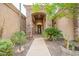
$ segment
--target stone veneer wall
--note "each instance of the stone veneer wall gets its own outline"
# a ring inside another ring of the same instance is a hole
[[[32,20],[32,10],[30,5],[26,5],[28,6],[25,6],[26,10],[26,18],[27,16],[26,23],[26,30],[28,37],[32,37],[32,29],[33,25]]]
[[[20,30],[20,20],[19,22],[20,19],[19,12],[16,12],[19,10],[15,8],[17,7],[15,7],[11,4],[10,3],[8,4],[9,3],[6,4],[0,3],[0,28],[2,25],[5,18],[5,20],[4,27],[2,28],[4,28],[3,31],[2,37],[4,38],[8,38],[15,32]]]
[[[76,10],[77,14],[76,16],[75,14],[76,18],[74,21],[75,21],[75,25],[74,23],[75,27],[75,34],[76,38],[75,36],[76,39],[78,37],[79,39],[79,5],[78,5]]]
[[[78,27],[77,28],[77,34],[79,38],[79,16],[78,14],[77,23]]]
[[[20,26],[20,30],[25,32],[27,35],[26,30],[26,18],[21,16],[21,18],[20,22],[21,20],[20,24],[21,28]]]

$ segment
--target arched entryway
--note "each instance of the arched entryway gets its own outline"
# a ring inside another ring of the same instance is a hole
[[[41,34],[44,29],[46,18],[46,14],[42,12],[35,12],[37,13],[32,13],[32,20],[33,24],[32,33],[35,34]]]

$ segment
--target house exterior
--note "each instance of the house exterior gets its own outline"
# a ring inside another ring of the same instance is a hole
[[[24,6],[26,10],[26,16],[23,15],[13,4],[9,3],[1,3],[0,6],[0,36],[6,38],[12,37],[10,36],[17,31],[21,31],[19,30],[27,32],[27,35],[32,38],[33,38],[34,35],[38,34],[42,34],[42,33],[44,30],[45,29],[49,27],[52,27],[54,25],[54,21],[48,19],[47,16],[47,15],[44,10],[44,5],[41,5],[40,11],[38,12],[33,12],[32,9],[32,5],[24,5]],[[79,37],[79,14],[77,14],[76,17],[75,21],[73,17],[71,18],[65,16],[60,18],[56,17],[55,20],[55,25],[61,30],[63,34],[65,39],[72,40],[73,40],[77,37]],[[67,11],[65,9],[64,12],[61,11],[57,13],[63,13]],[[78,11],[79,13],[79,9],[78,7],[76,11]]]
[[[25,23],[26,21],[25,20],[26,20],[26,17],[14,5],[10,3],[0,3],[0,34],[3,38],[8,38],[11,37],[12,34],[15,33],[16,31],[20,31],[20,30],[27,31],[25,30],[26,26],[25,27],[26,23]],[[22,28],[22,27],[24,27]],[[2,28],[3,28],[3,29]],[[2,29],[2,30],[1,29]],[[1,32],[2,31],[2,32]]]
[[[40,11],[38,12],[34,12],[36,13],[32,12],[32,5],[24,5],[26,9],[27,13],[25,14],[27,14],[26,18],[27,16],[26,23],[26,28],[28,35],[30,35],[32,38],[34,34],[39,34],[46,28],[52,26],[52,20],[49,20],[46,16],[46,14],[44,10],[44,5],[41,5]],[[77,15],[77,19],[75,20],[73,18],[69,18],[65,16],[60,18],[55,18],[56,20],[56,26],[61,30],[63,34],[65,39],[72,40],[76,39],[74,38],[78,36],[79,36],[79,28],[78,30],[79,26],[79,15]],[[76,23],[75,25],[74,20]],[[78,9],[77,10],[78,12]],[[60,11],[60,13],[61,13],[61,12]],[[78,26],[75,26],[76,25]],[[76,28],[75,29],[75,27],[76,27]],[[76,30],[76,31],[75,32],[75,30]]]

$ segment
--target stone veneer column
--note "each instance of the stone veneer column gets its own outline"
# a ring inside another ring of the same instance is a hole
[[[79,37],[79,14],[77,17],[76,23],[77,21],[76,33],[77,36],[75,37]]]
[[[76,8],[77,8],[76,11],[77,12],[75,21],[76,21],[74,25],[76,25],[75,28],[76,26],[75,30],[76,28],[75,33],[75,38],[77,38],[78,37],[79,39],[79,3]]]
[[[74,23],[74,35],[75,39],[79,38],[79,5],[77,5],[75,9],[76,14],[74,16],[74,21],[73,19]]]
[[[31,14],[32,14],[31,6],[30,5],[26,5],[28,6],[25,6],[26,10],[26,18],[27,16],[26,21],[26,32],[29,38],[32,38],[32,26],[33,28],[32,23],[32,18]]]

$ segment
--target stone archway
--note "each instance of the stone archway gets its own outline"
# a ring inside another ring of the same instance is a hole
[[[37,13],[32,13],[32,21],[33,25],[32,32],[34,34],[41,34],[44,29],[45,25],[46,18],[46,14],[42,12],[35,12]]]

